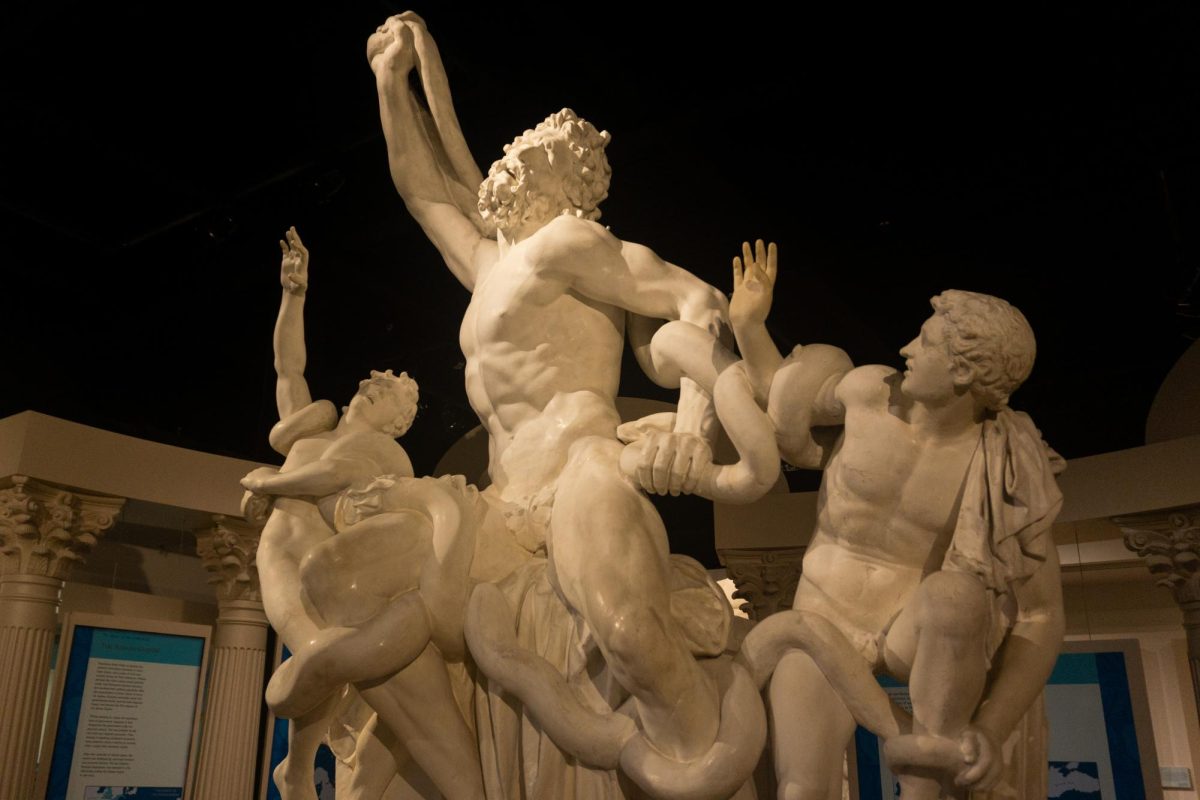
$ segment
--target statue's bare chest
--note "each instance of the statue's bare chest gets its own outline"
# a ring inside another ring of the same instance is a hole
[[[847,418],[846,434],[841,448],[830,466],[831,487],[840,499],[855,507],[876,510],[891,523],[909,524],[932,533],[952,531],[967,468],[978,442],[967,439],[946,443],[932,442],[918,437],[907,423],[887,413],[871,409]]]
[[[510,354],[515,351],[555,351],[571,344],[590,341],[594,345],[615,335],[620,338],[619,316],[615,309],[576,295],[565,282],[547,275],[523,257],[519,247],[497,263],[477,284],[460,329],[460,343],[466,356],[486,358],[489,353]]]
[[[464,351],[468,339],[476,350],[494,344],[511,343],[520,344],[554,321],[546,315],[564,297],[566,290],[562,283],[551,280],[514,252],[502,259],[483,276],[475,288],[459,334],[464,341]]]

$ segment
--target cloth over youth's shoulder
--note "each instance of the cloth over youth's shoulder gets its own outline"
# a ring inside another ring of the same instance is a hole
[[[1011,585],[1029,578],[1047,559],[1048,548],[1053,546],[1048,532],[1062,505],[1063,498],[1054,477],[1065,469],[1065,461],[1046,444],[1029,416],[1006,408],[984,421],[979,444],[970,462],[953,538],[942,568],[977,575],[991,591],[998,593],[1008,592]]]

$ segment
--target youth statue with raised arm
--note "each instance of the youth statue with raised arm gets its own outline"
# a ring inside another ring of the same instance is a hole
[[[1000,747],[1037,696],[1054,666],[1064,629],[1059,564],[1049,529],[1063,502],[1053,476],[1063,465],[1025,414],[1009,409],[1008,398],[1028,376],[1036,353],[1033,332],[1019,311],[998,297],[950,290],[931,299],[934,312],[900,354],[906,360],[903,372],[884,366],[853,367],[843,351],[826,345],[800,346],[784,358],[764,328],[776,275],[776,249],[759,243],[735,261],[731,320],[743,360],[739,361],[700,329],[681,322],[668,323],[654,337],[650,353],[660,370],[679,370],[714,390],[717,409],[743,459],[737,464],[702,468],[698,492],[746,501],[761,493],[761,485],[735,480],[748,463],[780,455],[794,466],[824,469],[815,531],[807,550],[793,610],[768,617],[747,636],[739,656],[761,684],[768,681],[779,797],[791,800],[831,800],[841,796],[842,757],[857,722],[878,733],[906,800],[964,797],[967,790],[991,788],[1004,768]],[[912,717],[891,704],[872,675],[886,672],[910,685]]]
[[[477,494],[460,479],[415,479],[409,457],[395,439],[407,430],[416,414],[417,386],[406,374],[371,372],[340,416],[330,401],[312,401],[304,374],[306,359],[302,311],[308,285],[308,252],[293,227],[281,243],[283,293],[274,338],[279,423],[271,430],[270,443],[286,458],[281,468],[261,468],[244,477],[248,505],[269,513],[256,554],[264,605],[269,621],[293,654],[276,672],[267,689],[267,701],[278,715],[294,719],[288,756],[273,775],[284,800],[315,800],[312,757],[328,729],[343,685],[352,684],[378,717],[366,725],[359,746],[375,748],[376,759],[359,759],[346,795],[359,798],[378,797],[411,758],[447,798],[483,798],[482,780],[474,737],[456,702],[447,665],[464,659],[462,624],[475,541]]]

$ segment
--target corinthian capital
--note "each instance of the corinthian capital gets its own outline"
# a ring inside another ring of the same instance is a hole
[[[752,620],[761,620],[778,611],[791,608],[800,576],[805,547],[720,549],[718,554],[730,577],[738,588],[733,597],[744,601],[742,608]]]
[[[1113,518],[1113,522],[1122,530],[1126,547],[1144,559],[1150,572],[1156,576],[1158,584],[1174,590],[1178,602],[1200,601],[1200,506],[1186,507]]]
[[[11,486],[0,490],[0,574],[27,574],[66,579],[73,564],[84,560],[101,535],[112,527],[125,501],[121,498],[86,495],[70,491],[23,476],[11,476]]]
[[[215,526],[197,534],[197,552],[210,575],[207,582],[215,586],[219,602],[238,600],[261,601],[261,593],[256,564],[256,554],[262,526],[218,515],[213,517]]]

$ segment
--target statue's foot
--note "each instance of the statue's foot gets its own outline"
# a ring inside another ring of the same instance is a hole
[[[652,796],[667,799],[730,797],[749,780],[761,756],[766,739],[766,717],[760,693],[748,671],[735,662],[723,676],[720,724],[715,742],[704,754],[688,762],[677,761],[664,755],[641,734],[631,739],[621,752],[620,763],[622,771]]]
[[[314,774],[311,765],[307,771],[303,769],[303,765],[286,755],[272,772],[272,777],[282,800],[318,800],[315,788]]]
[[[338,669],[339,646],[358,632],[354,629],[338,627],[320,630],[308,644],[294,653],[276,669],[267,686],[265,698],[268,705],[278,717],[293,719],[311,710],[338,688],[349,681],[349,675]],[[344,653],[340,655],[343,661],[348,657]]]
[[[547,661],[521,645],[515,637],[515,618],[502,592],[495,585],[484,583],[475,588],[468,603],[464,632],[469,649],[482,673],[519,699],[533,718],[558,747],[588,765],[605,769],[615,769],[620,761],[623,747],[637,732],[636,725],[630,717],[617,713],[602,714],[586,706],[563,676]]]

